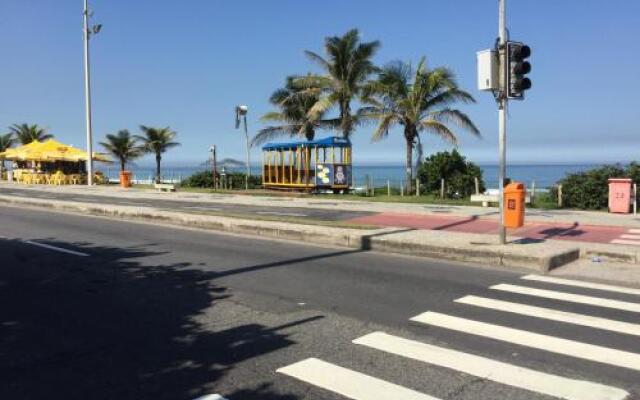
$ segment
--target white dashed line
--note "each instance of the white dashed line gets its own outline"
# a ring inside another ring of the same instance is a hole
[[[277,212],[274,211],[258,211],[257,214],[268,215],[286,216],[299,217],[305,217],[309,215],[299,213]]]
[[[46,244],[25,240],[24,243],[30,244],[39,247],[59,252],[78,256],[87,257],[90,255],[85,253],[75,251]]]

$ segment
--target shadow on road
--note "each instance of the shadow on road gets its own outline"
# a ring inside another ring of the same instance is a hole
[[[79,251],[90,249],[93,257],[74,257],[43,250],[16,240],[0,240],[0,399],[27,399],[192,399],[215,392],[215,383],[238,363],[293,345],[282,329],[307,323],[323,317],[308,318],[273,328],[253,323],[233,326],[235,321],[202,323],[200,318],[205,312],[214,313],[222,300],[231,296],[226,288],[215,285],[215,280],[221,274],[193,269],[187,263],[173,264],[142,265],[137,258],[162,255],[162,253],[132,249],[97,247],[90,244],[64,243],[48,240],[48,244]],[[275,393],[268,385],[227,394],[231,399],[296,400],[294,395]]]

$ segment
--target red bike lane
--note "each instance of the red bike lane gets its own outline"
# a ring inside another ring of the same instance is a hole
[[[561,223],[527,222],[524,227],[516,229],[509,229],[509,234],[524,238],[540,240],[564,240],[597,243],[608,243],[632,245],[640,245],[640,234],[635,230],[625,227],[617,226],[583,225],[577,223]],[[401,227],[428,230],[435,230],[483,234],[497,234],[498,226],[496,218],[473,216],[468,217],[454,216],[426,215],[385,212],[379,214],[360,217],[348,221],[352,222],[383,227]]]

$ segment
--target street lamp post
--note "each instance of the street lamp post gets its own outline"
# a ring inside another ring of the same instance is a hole
[[[89,51],[89,41],[91,34],[96,34],[101,30],[101,25],[93,25],[90,30],[89,23],[89,18],[92,16],[89,8],[88,0],[84,0],[83,25],[84,59],[85,93],[85,111],[86,123],[87,155],[87,162],[86,166],[87,170],[87,182],[88,186],[93,186],[93,159],[92,128],[91,105],[90,70]]]
[[[240,127],[241,118],[244,124],[244,130],[246,141],[247,162],[246,163],[246,174],[245,187],[247,191],[249,189],[250,167],[250,144],[247,125],[247,117],[248,107],[245,105],[236,106],[236,129]]]

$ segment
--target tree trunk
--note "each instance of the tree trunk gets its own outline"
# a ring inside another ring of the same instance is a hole
[[[315,137],[315,130],[313,126],[307,125],[307,127],[305,129],[305,138],[309,141],[313,141]]]
[[[340,108],[341,125],[343,136],[343,138],[347,139],[350,137],[352,125],[351,116],[350,103],[347,99],[347,101],[342,101]]]
[[[121,172],[125,171],[125,168],[126,162],[124,158],[120,158],[120,162],[121,170],[120,170]]]
[[[162,155],[158,154],[156,156],[156,183],[160,183],[161,166],[161,156]]]
[[[406,143],[406,187],[407,193],[411,193],[412,191],[413,176],[412,171],[412,161],[413,147],[413,143],[412,139],[407,138]]]
[[[413,155],[413,147],[416,134],[415,128],[411,126],[405,126],[404,133],[406,141],[406,187],[407,193],[411,193],[413,184],[413,161],[412,163]]]

